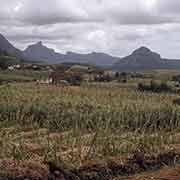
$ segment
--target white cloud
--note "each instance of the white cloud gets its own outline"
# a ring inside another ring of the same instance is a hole
[[[125,0],[127,1],[121,0],[116,1],[104,0],[93,0],[89,1],[85,0],[43,0],[8,0],[5,2],[1,2],[4,0],[0,0],[2,5],[1,8],[1,17],[6,16],[7,20],[11,18],[17,21],[20,21],[24,23],[38,25],[52,24],[64,22],[87,22],[91,21],[96,22],[110,22],[122,24],[154,24],[171,22],[177,20],[173,16],[169,16],[168,11],[178,12],[180,4],[179,1],[172,0],[170,4],[168,0]]]
[[[126,55],[139,46],[146,45],[154,50],[159,52],[166,57],[180,57],[180,54],[178,46],[180,42],[179,30],[180,30],[180,0],[110,0],[43,0],[0,0],[1,7],[0,12],[0,32],[5,35],[19,48],[24,49],[27,45],[35,42],[41,40],[47,45],[54,48],[60,52],[71,51],[83,52],[96,51],[106,52],[112,54],[122,56]]]

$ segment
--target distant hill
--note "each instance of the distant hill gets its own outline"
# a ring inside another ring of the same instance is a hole
[[[24,51],[24,55],[28,60],[35,61],[44,61],[50,63],[50,62],[53,63],[70,62],[79,63],[89,64],[103,66],[110,66],[118,60],[119,60],[119,58],[110,56],[110,55],[103,53],[98,53],[94,52],[87,54],[81,54],[72,52],[68,52],[65,54],[58,53],[53,50],[43,45],[42,42],[38,42],[38,43],[28,46],[28,48]]]
[[[41,41],[37,43],[29,46],[28,45],[27,49],[25,49],[23,53],[26,58],[27,59],[33,61],[41,61],[50,62],[54,63],[60,60],[61,56],[63,57],[63,55],[55,52],[54,50],[47,47],[43,45]]]
[[[180,68],[180,60],[175,60],[165,59],[161,58],[160,54],[156,53],[145,47],[140,47],[140,48],[136,50],[130,55],[123,58],[122,58],[112,66],[112,69],[120,71],[138,71],[145,70],[162,69],[175,69]]]
[[[23,59],[23,53],[18,49],[13,46],[1,33],[0,36],[0,50],[1,52],[5,52],[9,54],[10,55],[15,56],[19,58]]]
[[[119,58],[118,57],[114,57],[104,53],[100,53],[94,52],[86,54],[82,54],[71,52],[67,52],[65,55],[65,61],[75,62],[89,64],[94,65],[107,67],[108,66],[112,66],[112,64],[113,64],[119,60]]]
[[[41,41],[35,44],[28,46],[23,52],[13,46],[1,33],[0,35],[0,52],[6,52],[5,59],[14,59],[15,56],[17,60],[22,59],[28,63],[34,62],[35,63],[46,63],[50,64],[71,63],[76,63],[93,65],[101,67],[105,67],[110,68],[117,71],[139,71],[143,70],[164,69],[180,69],[180,60],[174,60],[161,58],[160,54],[156,53],[145,47],[141,47],[133,52],[132,54],[123,58],[118,57],[114,57],[110,55],[103,53],[91,52],[93,53],[82,54],[68,51],[66,54],[58,53],[54,50],[45,46]],[[1,55],[1,61],[3,58]]]

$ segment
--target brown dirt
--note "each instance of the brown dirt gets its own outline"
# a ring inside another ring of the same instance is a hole
[[[121,177],[113,179],[114,180],[180,180],[180,166],[175,166],[177,167],[165,167],[158,171],[146,173],[142,173],[142,174],[129,177]]]
[[[0,170],[1,168],[0,175],[3,171],[7,173],[5,173],[5,177],[8,177],[9,180],[17,180],[30,179],[34,180],[38,179],[40,180],[40,179],[44,180],[48,179],[48,174],[49,174],[47,166],[44,165],[40,163],[36,162],[26,161],[28,162],[19,163],[12,160],[4,160],[0,162]],[[1,176],[0,177],[1,180],[2,179]]]
[[[25,132],[21,132],[20,135],[22,138],[32,138],[38,134],[39,135],[44,135],[48,134],[48,130],[44,128],[45,129],[34,130],[30,131],[30,130]]]
[[[40,180],[49,180],[53,179],[62,180],[111,180],[109,179],[118,180],[124,179],[131,180],[144,180],[153,179],[172,180],[176,180],[180,179],[180,166],[174,167],[176,163],[180,163],[180,158],[179,154],[174,151],[165,152],[155,155],[146,155],[138,151],[130,158],[110,158],[106,160],[97,162],[88,162],[84,164],[78,168],[70,168],[66,166],[63,162],[59,163],[49,162],[44,163],[28,162],[15,162],[11,160],[1,161],[0,163],[0,167],[10,174],[8,180],[21,180],[25,179]],[[145,174],[137,175],[141,173]]]

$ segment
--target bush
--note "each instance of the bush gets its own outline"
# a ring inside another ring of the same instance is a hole
[[[175,99],[173,100],[173,104],[178,105],[180,105],[180,98]]]
[[[138,85],[138,90],[142,91],[146,91],[159,92],[166,92],[171,91],[171,87],[166,84],[168,83],[162,82],[159,84],[154,81],[151,81],[150,84],[146,84],[140,83]]]
[[[80,85],[82,81],[83,80],[81,76],[76,75],[74,76],[69,76],[66,78],[65,79],[66,81],[72,85],[79,86],[80,86]]]
[[[178,76],[173,76],[172,79],[172,81],[178,82],[179,84],[180,80],[180,75],[176,75]]]

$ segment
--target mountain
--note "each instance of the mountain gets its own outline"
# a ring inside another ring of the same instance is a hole
[[[135,71],[144,70],[161,69],[175,69],[180,68],[180,60],[173,60],[165,59],[161,58],[160,54],[157,53],[152,51],[146,47],[140,47],[140,48],[136,50],[130,55],[120,59],[119,61],[114,64],[112,68],[115,70],[122,71]]]
[[[110,55],[103,53],[98,53],[94,52],[87,54],[81,54],[72,52],[68,52],[65,54],[58,53],[51,49],[43,45],[42,42],[38,42],[38,43],[28,46],[26,50],[23,52],[25,57],[29,60],[34,61],[44,61],[50,63],[57,63],[66,62],[90,64],[94,65],[103,66],[110,66],[120,59],[119,58],[110,56]]]
[[[65,60],[68,61],[73,62],[77,62],[82,63],[95,65],[100,66],[112,66],[112,64],[113,64],[119,60],[119,58],[118,57],[114,57],[104,53],[100,53],[94,52],[86,54],[80,54],[71,52],[67,52],[65,55]]]
[[[14,59],[15,56],[17,60],[22,58],[28,62],[33,61],[41,62],[39,61],[45,62],[49,64],[70,63],[76,63],[94,65],[102,67],[107,67],[117,71],[137,71],[141,70],[164,69],[180,69],[180,60],[174,60],[161,58],[160,54],[152,51],[146,47],[141,47],[128,56],[124,57],[125,58],[114,57],[110,55],[103,53],[91,52],[93,53],[83,54],[71,52],[68,52],[65,54],[58,53],[51,49],[43,45],[41,41],[35,44],[28,46],[23,52],[13,46],[1,33],[0,35],[0,52],[6,53],[8,55],[4,55],[5,59],[9,58],[10,59]],[[3,56],[0,57],[3,59]]]
[[[8,53],[10,55],[15,56],[20,59],[24,59],[28,61],[36,61],[40,62],[40,61],[52,64],[56,64],[64,62],[73,63],[78,63],[95,65],[102,66],[112,66],[115,62],[119,60],[119,58],[111,56],[107,54],[103,53],[98,53],[94,52],[87,54],[81,54],[72,52],[68,52],[65,54],[58,53],[51,49],[43,45],[41,41],[35,44],[29,46],[23,51],[21,51],[13,46],[1,33],[0,35],[0,51]]]
[[[25,49],[23,53],[26,58],[26,59],[34,61],[44,61],[49,62],[49,61],[53,63],[61,59],[61,55],[63,58],[63,55],[55,52],[54,50],[47,47],[43,45],[41,41],[37,43],[29,46],[28,45],[27,49]]]
[[[0,35],[0,50],[1,52],[5,52],[11,55],[15,56],[19,58],[23,58],[23,53],[18,49],[13,46],[1,33]]]
[[[73,52],[70,52],[70,51],[65,54],[58,53],[51,49],[43,45],[41,41],[37,43],[29,46],[27,48],[23,53],[26,58],[27,59],[33,61],[43,61],[51,64],[68,63],[77,63],[94,65],[102,67],[112,67],[112,69],[119,71],[137,71],[142,70],[163,69],[175,69],[180,68],[180,61],[178,60],[173,60],[165,59],[161,58],[160,54],[157,53],[152,51],[146,47],[141,47],[133,52],[132,54],[128,56],[123,58],[115,57],[112,56],[104,53],[100,53],[94,52],[86,54],[82,54]]]

